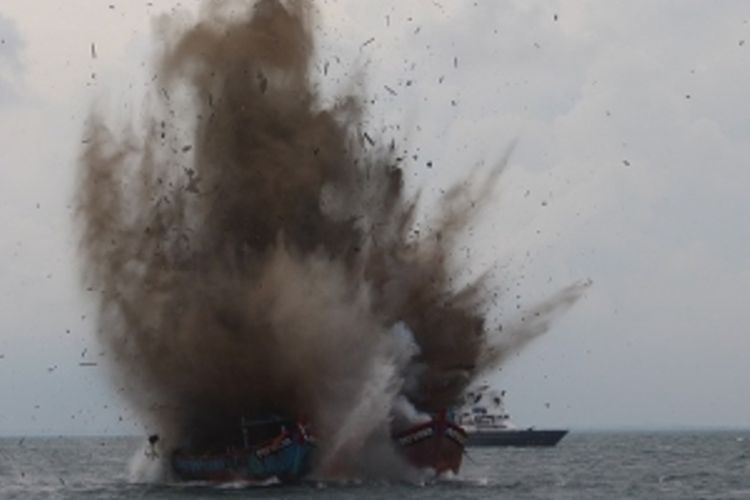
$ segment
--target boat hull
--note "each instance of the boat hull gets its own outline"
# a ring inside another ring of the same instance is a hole
[[[314,443],[298,436],[287,436],[259,448],[244,448],[228,451],[224,453],[203,454],[175,452],[172,457],[172,468],[180,480],[223,482],[239,481],[260,482],[275,478],[285,482],[297,482],[310,472],[312,462],[311,458],[315,449]]]
[[[394,435],[395,442],[408,462],[417,468],[434,470],[437,475],[450,471],[458,474],[462,461],[467,435],[461,427],[449,420],[442,418],[436,418],[429,422],[418,425]]]
[[[470,447],[552,447],[557,445],[567,434],[568,430],[542,430],[527,429],[523,430],[510,430],[469,432],[466,445]]]

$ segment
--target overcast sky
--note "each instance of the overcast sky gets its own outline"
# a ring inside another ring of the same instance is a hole
[[[571,282],[591,278],[595,286],[549,333],[514,358],[492,381],[509,391],[507,406],[517,424],[582,428],[749,427],[750,341],[746,316],[750,278],[750,167],[750,2],[686,0],[568,1],[497,0],[381,1],[322,1],[317,32],[321,67],[328,60],[329,74],[320,77],[326,95],[348,88],[357,73],[366,75],[364,91],[374,99],[368,127],[398,124],[419,158],[412,163],[409,189],[424,188],[427,212],[441,190],[476,164],[497,161],[513,141],[518,141],[493,203],[467,237],[464,261],[467,277],[493,265],[497,282],[509,291],[496,314],[540,300]],[[178,4],[171,1],[5,0],[0,9],[0,433],[116,433],[137,431],[137,420],[114,395],[103,368],[106,356],[95,340],[91,298],[79,289],[71,206],[84,120],[95,100],[125,120],[139,113],[144,81],[149,80],[153,17]]]

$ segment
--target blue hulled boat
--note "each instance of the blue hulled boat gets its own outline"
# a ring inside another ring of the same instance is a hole
[[[241,426],[243,439],[239,445],[226,444],[220,447],[197,449],[188,448],[176,450],[172,455],[172,467],[177,477],[183,480],[212,481],[224,482],[237,481],[261,482],[276,478],[283,482],[295,482],[305,477],[311,470],[315,441],[303,424],[294,421],[278,419],[247,421],[243,419]],[[267,436],[256,441],[257,436]]]

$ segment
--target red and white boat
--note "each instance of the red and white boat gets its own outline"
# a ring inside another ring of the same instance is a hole
[[[463,457],[467,434],[454,420],[451,412],[442,411],[433,415],[430,420],[396,432],[392,436],[397,446],[408,461],[414,466],[423,469],[429,468],[439,475],[449,471],[455,474],[459,471]]]

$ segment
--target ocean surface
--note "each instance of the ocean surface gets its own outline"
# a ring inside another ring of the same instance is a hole
[[[557,447],[548,449],[469,448],[460,476],[416,484],[373,481],[338,483],[315,482],[294,486],[261,486],[174,484],[154,484],[131,481],[129,469],[141,450],[142,440],[129,438],[0,438],[0,499],[114,499],[137,498],[160,499],[237,498],[279,499],[426,499],[593,499],[597,498],[630,499],[750,499],[750,430],[718,432],[595,433],[571,433]]]

